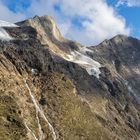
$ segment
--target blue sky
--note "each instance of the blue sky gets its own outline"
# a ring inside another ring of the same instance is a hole
[[[78,41],[85,45],[94,45],[99,43],[105,39],[108,39],[118,34],[122,34],[129,35],[136,37],[140,39],[140,0],[70,0],[72,1],[64,0],[0,0],[0,14],[1,12],[0,19],[12,22],[17,22],[36,15],[48,15],[52,16],[55,20],[60,30],[65,37]]]
[[[18,11],[20,11],[28,9],[31,3],[31,1],[29,0],[11,0],[13,1],[9,0],[3,0],[3,3],[12,11],[16,13]]]
[[[132,31],[131,31],[130,35],[132,36],[140,39],[140,19],[139,21],[140,15],[140,0],[134,0],[134,3],[133,0],[130,0],[131,3],[132,1],[134,5],[131,6],[126,3],[121,5],[116,8],[116,10],[120,15],[124,17],[126,21],[126,25],[131,28]],[[117,2],[119,1],[117,0],[108,0],[108,2],[107,0],[108,4],[114,7],[115,7]],[[139,2],[135,4],[135,1],[137,1]]]

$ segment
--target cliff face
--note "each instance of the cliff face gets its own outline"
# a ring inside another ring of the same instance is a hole
[[[36,17],[16,24],[19,26],[2,26],[1,28],[9,35],[10,39],[5,38],[1,38],[0,43],[0,125],[0,140],[44,140],[48,139],[59,140],[63,139],[68,140],[110,140],[114,139],[121,140],[136,140],[140,139],[140,125],[139,86],[140,80],[139,65],[140,41],[133,38],[122,36],[120,35],[110,40],[107,40],[97,46],[86,48],[76,42],[63,38],[56,26],[52,18],[47,16],[40,17]]]

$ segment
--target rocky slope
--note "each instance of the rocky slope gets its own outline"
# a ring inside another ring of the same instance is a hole
[[[139,67],[140,61],[139,57],[140,49],[140,41],[130,37],[119,35],[110,40],[106,40],[97,46],[94,46],[87,48],[76,42],[63,38],[52,18],[48,16],[36,17],[15,24],[11,24],[2,22],[0,29],[0,127],[0,140],[73,140],[140,140],[140,107],[139,103],[140,97],[140,90],[139,86],[140,80],[140,74]]]

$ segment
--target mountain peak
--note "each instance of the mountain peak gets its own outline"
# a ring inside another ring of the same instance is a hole
[[[122,39],[125,39],[129,37],[127,35],[119,34],[114,37],[112,38],[116,40]]]
[[[35,22],[36,21],[40,22],[38,21],[43,22],[45,22],[50,24],[53,25],[55,24],[56,27],[55,19],[54,21],[53,17],[47,15],[41,16],[39,16],[35,15],[37,16],[33,16],[35,17],[28,19],[34,21]]]
[[[52,40],[56,39],[58,40],[62,40],[63,38],[58,28],[57,27],[57,26],[54,20],[51,16],[46,15],[44,16],[40,16],[42,17],[36,16],[34,17],[18,23],[17,24],[21,26],[28,26],[26,25],[31,26],[34,28],[38,31],[38,33],[46,35],[47,37],[48,38]]]
[[[109,40],[112,41],[117,44],[124,42],[124,43],[127,42],[136,43],[134,42],[139,42],[139,40],[133,37],[125,35],[120,34],[118,35],[117,35],[111,39]]]

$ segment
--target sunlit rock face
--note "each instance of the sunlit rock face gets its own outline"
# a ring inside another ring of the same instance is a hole
[[[140,62],[140,41],[131,37],[119,35],[109,40],[106,40],[97,46],[85,48],[82,44],[64,38],[59,31],[54,21],[51,17],[47,16],[40,17],[36,16],[36,17],[14,24],[4,22],[0,22],[2,26],[0,27],[6,34],[0,31],[0,35],[10,37],[10,39],[4,39],[0,37],[0,125],[0,140],[53,140],[122,140],[140,140],[140,107],[139,103],[140,99],[140,70],[139,66]]]

